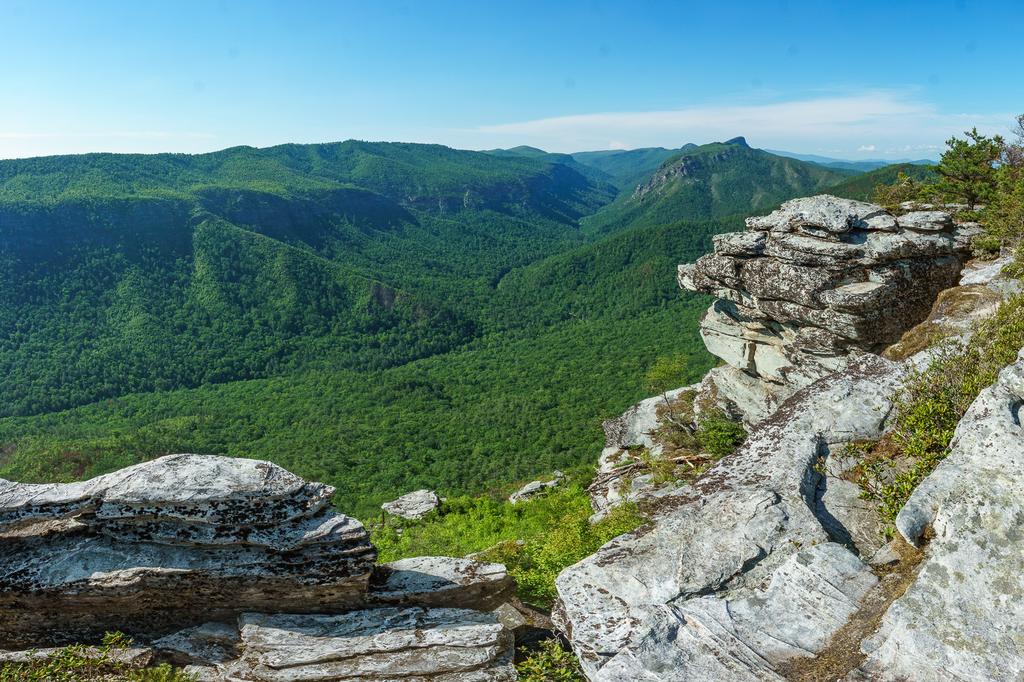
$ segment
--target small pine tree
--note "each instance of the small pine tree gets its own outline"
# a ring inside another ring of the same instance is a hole
[[[953,201],[963,201],[972,209],[980,202],[987,202],[994,194],[996,183],[996,163],[1003,153],[1003,138],[996,136],[991,138],[983,135],[974,128],[966,133],[966,140],[953,137],[946,142],[947,150],[942,156],[937,168],[940,178],[933,189],[940,198]]]

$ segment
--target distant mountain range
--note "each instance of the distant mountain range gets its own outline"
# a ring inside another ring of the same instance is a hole
[[[764,150],[774,154],[810,162],[832,168],[861,172],[865,172],[892,165],[904,164],[921,165],[934,165],[938,161],[926,159],[920,159],[914,160],[905,158],[892,160],[846,160],[808,154],[800,154],[791,152],[775,150]]]

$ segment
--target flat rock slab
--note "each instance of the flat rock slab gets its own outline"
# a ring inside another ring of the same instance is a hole
[[[261,682],[318,682],[415,680],[425,682],[510,682],[517,679],[513,664],[513,636],[494,615],[461,609],[428,609],[409,607],[368,609],[335,616],[245,614],[239,620],[243,652],[242,658],[222,667],[222,679]]]
[[[936,681],[955,680],[1007,680],[1024,678],[1024,548],[1021,521],[1024,516],[1024,432],[1021,427],[1021,407],[1024,403],[1024,354],[1002,371],[996,384],[981,393],[959,423],[948,455],[911,496],[897,517],[897,529],[910,542],[920,542],[927,528],[934,530],[916,581],[888,608],[877,635],[861,644],[868,657],[851,679]]]
[[[374,604],[393,605],[442,606],[456,608],[470,608],[483,611],[493,610],[515,596],[515,584],[502,564],[476,562],[469,559],[445,557],[415,557],[384,564],[375,569],[367,601]]]

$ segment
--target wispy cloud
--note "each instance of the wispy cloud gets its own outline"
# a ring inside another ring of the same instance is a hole
[[[589,148],[676,146],[688,142],[705,142],[743,135],[755,146],[803,151],[812,151],[826,145],[854,154],[896,154],[903,146],[935,148],[951,135],[971,126],[997,131],[1005,127],[1010,119],[1009,114],[997,113],[982,114],[941,112],[931,105],[900,92],[882,90],[759,104],[691,107],[671,110],[593,113],[480,126],[473,132],[481,138],[518,140],[517,144],[529,144],[554,151],[572,151]]]

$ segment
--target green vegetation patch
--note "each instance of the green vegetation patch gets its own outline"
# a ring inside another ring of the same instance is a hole
[[[125,662],[131,657],[125,655],[134,642],[120,633],[108,633],[101,645],[94,647],[75,645],[59,649],[51,655],[34,657],[29,662],[0,664],[0,682],[195,682],[195,678],[166,664],[153,667],[143,667],[135,663]]]
[[[463,496],[446,500],[440,511],[421,521],[396,523],[375,527],[371,538],[379,552],[379,560],[385,562],[407,557],[428,555],[462,556],[473,554],[480,560],[504,563],[517,583],[520,597],[524,602],[548,609],[556,597],[554,581],[560,571],[590,555],[610,540],[639,526],[644,520],[631,506],[620,507],[599,523],[591,525],[589,519],[593,512],[583,482],[584,472],[570,473],[568,482],[544,495],[516,504],[492,496],[474,497]]]
[[[895,518],[913,491],[935,468],[946,455],[957,424],[981,390],[993,384],[1002,368],[1013,362],[1024,343],[1024,296],[1019,295],[1004,302],[993,317],[981,323],[966,345],[952,343],[942,347],[927,368],[911,374],[896,404],[893,428],[877,443],[855,444],[850,451],[861,460],[854,473],[865,498],[876,502],[884,523],[884,533],[890,538],[895,532]]]

